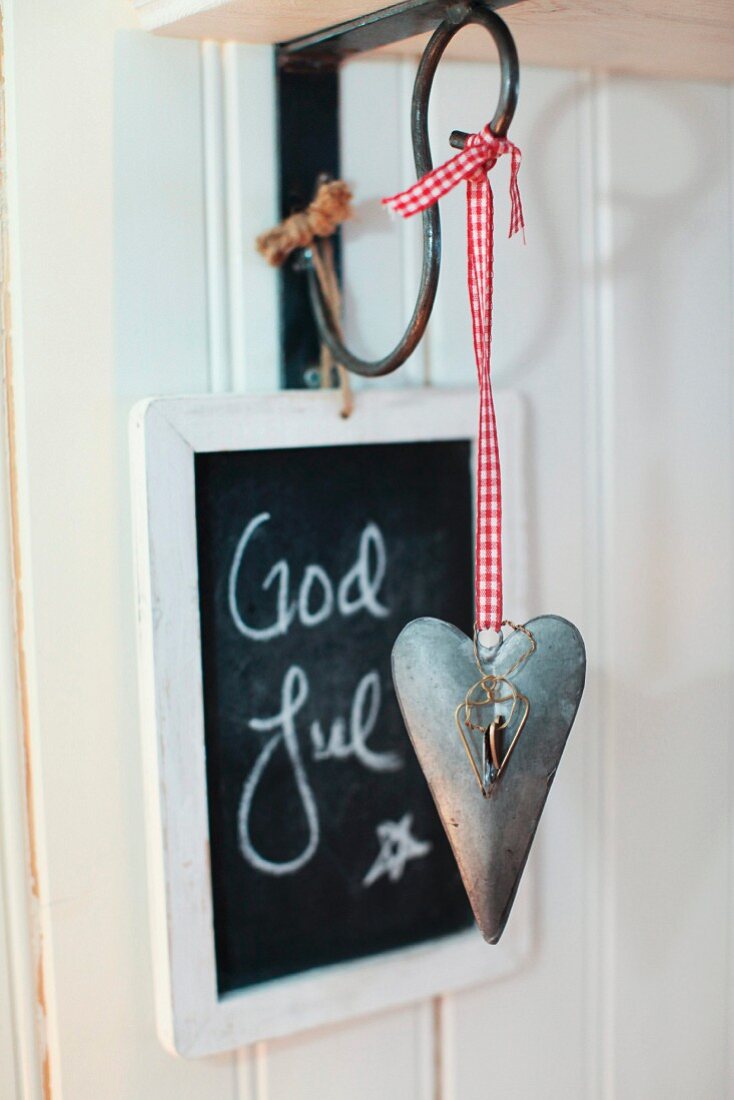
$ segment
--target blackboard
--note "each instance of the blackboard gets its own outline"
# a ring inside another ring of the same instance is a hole
[[[194,469],[206,763],[217,984],[221,995],[266,981],[439,938],[469,927],[472,916],[450,851],[403,726],[390,678],[391,645],[405,623],[418,615],[438,616],[470,631],[472,610],[470,445],[467,439],[195,454]]]

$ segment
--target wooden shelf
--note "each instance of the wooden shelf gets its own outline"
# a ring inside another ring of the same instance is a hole
[[[521,0],[501,12],[514,33],[523,64],[595,69],[609,72],[717,80],[734,80],[734,0]],[[383,8],[386,0],[132,0],[144,27],[158,33],[182,37],[274,44]],[[476,28],[467,28],[450,47],[452,56],[469,59],[489,59],[495,55],[486,34]],[[421,40],[414,39],[392,48],[402,52],[418,52]]]

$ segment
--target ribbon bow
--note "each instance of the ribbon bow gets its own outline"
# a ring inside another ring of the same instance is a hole
[[[467,218],[468,282],[475,356],[480,395],[477,472],[475,591],[476,628],[480,630],[488,628],[499,631],[502,621],[501,477],[496,422],[490,376],[493,258],[493,196],[487,173],[501,156],[509,153],[511,160],[510,183],[511,210],[509,236],[525,228],[517,177],[521,161],[521,151],[507,139],[495,136],[487,125],[480,132],[469,136],[462,151],[428,173],[406,190],[381,201],[402,217],[409,217],[431,206],[463,180],[467,181]]]

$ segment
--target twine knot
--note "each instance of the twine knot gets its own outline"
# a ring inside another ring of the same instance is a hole
[[[256,248],[271,266],[281,267],[288,257],[297,250],[312,246],[311,260],[324,298],[332,315],[337,333],[341,337],[341,295],[336,272],[331,238],[340,224],[352,216],[352,191],[343,180],[321,180],[313,200],[305,210],[292,214],[276,226],[257,237]],[[341,416],[346,419],[353,412],[354,402],[347,370],[340,364],[336,363],[327,345],[322,343],[320,357],[320,369],[322,388],[331,387],[334,374],[338,376],[342,397]]]
[[[329,180],[320,184],[312,201],[306,209],[291,215],[278,225],[259,236],[256,241],[256,248],[271,266],[282,266],[289,255],[298,249],[305,248],[312,244],[316,238],[330,238],[339,225],[352,216],[352,194],[348,185],[342,180]]]

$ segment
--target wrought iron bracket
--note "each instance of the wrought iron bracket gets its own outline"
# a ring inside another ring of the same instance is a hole
[[[465,26],[474,22],[485,27],[497,45],[501,67],[501,96],[490,127],[501,136],[507,131],[516,106],[519,84],[519,67],[513,38],[494,10],[511,5],[518,0],[405,0],[401,3],[277,46],[276,56],[281,217],[309,204],[319,176],[339,176],[339,64],[350,57],[430,31],[434,32],[419,65],[413,95],[411,127],[417,176],[424,174],[432,166],[427,127],[428,102],[436,68],[450,40]],[[434,302],[439,276],[441,235],[438,209],[434,206],[423,213],[423,259],[417,303],[403,337],[389,354],[370,363],[351,354],[338,337],[337,328],[322,297],[308,251],[281,269],[281,348],[284,382],[289,387],[317,386],[320,345],[325,341],[338,361],[357,374],[376,377],[392,372],[408,358],[423,335]],[[466,135],[456,130],[451,136],[451,144],[461,149]],[[341,252],[336,240],[337,268],[341,269]]]

